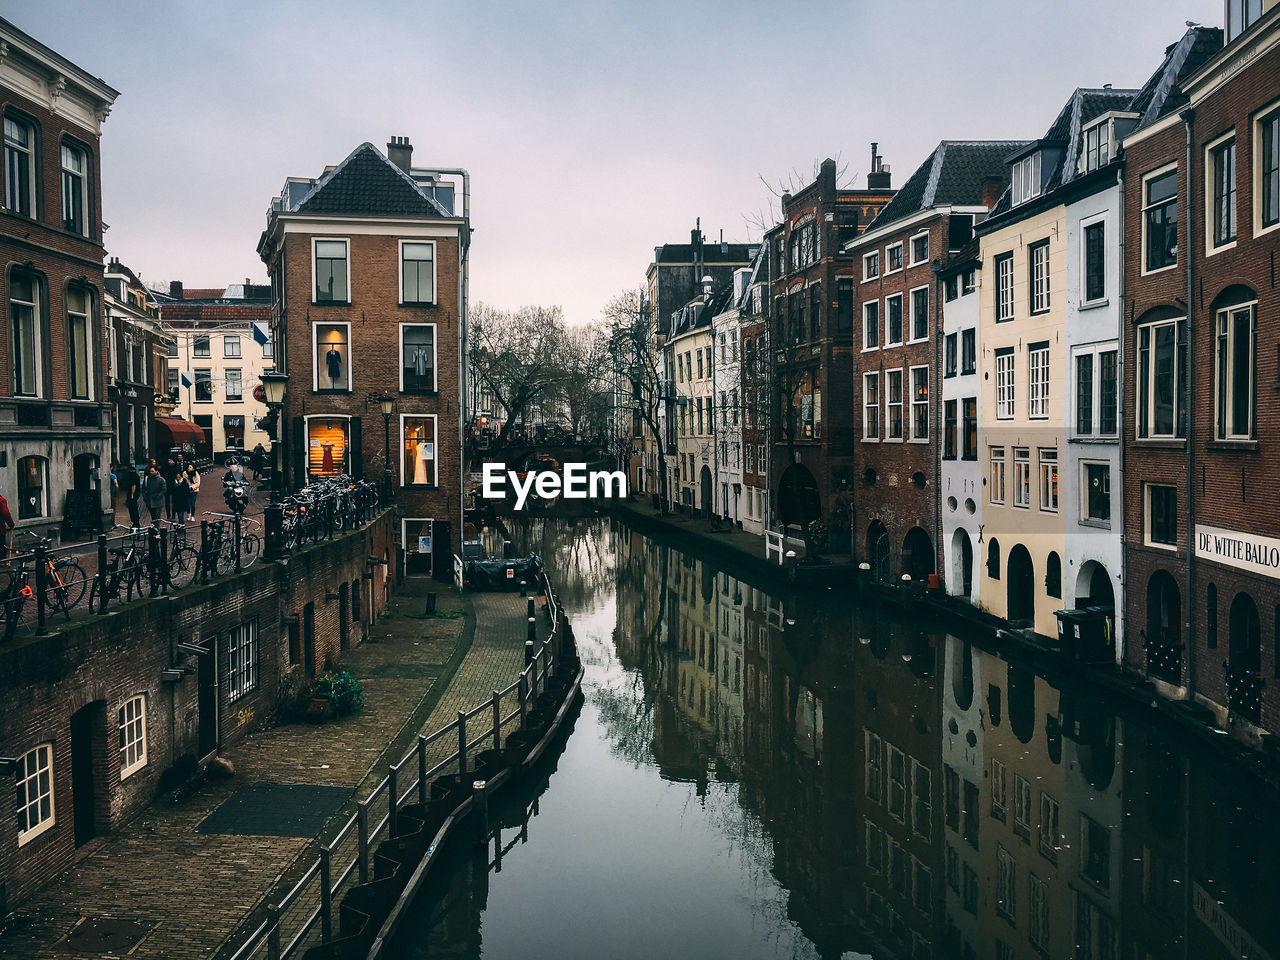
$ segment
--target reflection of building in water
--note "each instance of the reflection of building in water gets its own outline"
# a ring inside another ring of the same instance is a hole
[[[966,946],[970,953],[981,939],[977,914],[980,876],[979,841],[980,792],[986,766],[983,750],[987,710],[977,691],[981,683],[981,654],[968,643],[949,635],[946,639],[944,668],[941,755],[941,787],[943,802],[943,848],[941,861],[946,923],[946,943],[956,956],[961,956]]]

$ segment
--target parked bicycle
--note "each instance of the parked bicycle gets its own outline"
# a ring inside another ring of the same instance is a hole
[[[84,596],[88,577],[83,568],[74,558],[67,556],[55,558],[46,554],[43,561],[45,572],[45,601],[47,609],[63,614],[70,618],[70,610],[79,604]],[[33,548],[42,548],[47,551],[54,545],[52,539],[24,531],[22,536],[32,543]],[[33,569],[31,576],[34,581],[36,575]]]
[[[108,600],[120,600],[122,595],[126,602],[145,595],[155,596],[163,585],[159,567],[164,562],[162,557],[158,565],[150,558],[151,537],[158,537],[158,533],[153,533],[151,528],[135,528],[117,524],[116,528],[127,531],[128,537],[123,541],[124,546],[107,549],[108,559],[105,577],[105,595]],[[96,577],[90,591],[90,609],[97,610],[101,607],[101,579]]]

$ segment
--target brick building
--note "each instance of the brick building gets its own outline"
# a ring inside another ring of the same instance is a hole
[[[277,367],[289,375],[281,432],[287,482],[293,488],[316,478],[341,474],[390,479],[401,517],[398,541],[410,571],[452,577],[452,556],[461,549],[463,397],[461,350],[465,322],[469,231],[465,173],[414,168],[409,140],[394,137],[386,155],[366,142],[316,179],[289,178],[272,204],[258,250],[272,278],[271,324]],[[396,406],[388,421],[380,414],[378,398],[393,397]]]
[[[111,454],[112,410],[107,392],[102,313],[103,251],[99,141],[101,128],[118,92],[8,22],[0,18],[0,109],[3,113],[4,196],[0,217],[0,245],[7,324],[0,342],[0,494],[7,499],[20,529],[57,534],[69,496],[107,521],[110,512],[109,485],[103,481]]]
[[[1280,691],[1271,680],[1280,676],[1274,632],[1280,624],[1280,519],[1271,482],[1280,471],[1276,426],[1280,421],[1280,395],[1273,389],[1280,303],[1274,280],[1280,239],[1280,4],[1227,4],[1225,32],[1193,27],[1167,54],[1161,78],[1136,130],[1126,138],[1126,353],[1133,358],[1133,416],[1126,418],[1127,459],[1125,468],[1128,661],[1176,693],[1211,705],[1221,723],[1229,718],[1273,730],[1280,724]]]
[[[768,328],[767,315],[769,308],[769,259],[767,251],[762,248],[755,258],[745,294],[738,306],[738,333],[740,341],[740,394],[742,411],[741,425],[743,502],[740,521],[744,530],[761,535],[771,521],[768,444],[769,402]]]
[[[849,515],[854,487],[853,372],[854,326],[854,263],[842,248],[868,225],[892,197],[889,167],[882,165],[874,144],[867,190],[838,189],[836,162],[824,159],[814,182],[795,193],[782,195],[782,222],[764,235],[770,254],[772,415],[770,476],[774,486],[773,517],[778,523],[806,526],[821,519],[833,529],[833,540],[841,550],[849,545]]]
[[[115,431],[112,442],[112,464],[144,464],[155,450],[154,433],[157,426],[157,399],[162,411],[168,408],[166,386],[168,375],[169,353],[174,341],[162,332],[159,315],[159,305],[152,293],[127,266],[114,257],[108,263],[104,279],[104,305],[108,395],[114,403]]]
[[[962,251],[974,237],[974,225],[989,213],[983,198],[1005,177],[1004,157],[1023,144],[1009,141],[942,141],[858,237],[843,247],[855,266],[857,333],[853,364],[853,414],[859,440],[858,475],[854,484],[854,548],[858,557],[868,561],[878,579],[895,579],[903,573],[920,580],[938,569],[940,499],[946,493],[949,514],[959,511],[963,499],[941,489],[940,463],[960,456],[976,460],[976,412],[965,422],[974,428],[961,436],[961,403],[976,411],[977,396],[939,401],[941,380],[958,374],[959,337],[954,333],[942,334],[938,321],[945,290],[934,274],[944,261]]]

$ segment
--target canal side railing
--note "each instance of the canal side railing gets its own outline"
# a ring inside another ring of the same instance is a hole
[[[333,941],[336,905],[351,882],[366,883],[372,878],[371,855],[379,841],[397,835],[399,811],[408,803],[426,805],[432,780],[452,773],[464,778],[482,749],[500,749],[504,735],[524,727],[524,720],[551,679],[563,654],[564,617],[545,572],[539,582],[551,628],[547,637],[539,644],[536,640],[535,600],[528,597],[528,635],[525,645],[525,666],[513,682],[473,708],[459,711],[455,720],[432,733],[419,735],[415,745],[397,762],[390,765],[387,774],[357,806],[355,811],[330,841],[321,845],[315,858],[287,893],[267,903],[264,916],[227,960],[286,960],[307,947]]]

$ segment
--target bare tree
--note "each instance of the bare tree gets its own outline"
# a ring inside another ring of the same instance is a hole
[[[568,416],[570,431],[579,436],[607,431],[607,421],[612,407],[610,371],[610,353],[609,330],[601,323],[597,322],[587,325],[567,328],[564,335],[561,354],[562,374],[558,395]]]
[[[505,443],[522,414],[556,392],[564,381],[563,351],[565,328],[560,307],[525,306],[513,311],[502,310],[480,302],[472,309],[470,359],[474,375],[490,389],[507,415],[497,439],[498,444]]]

